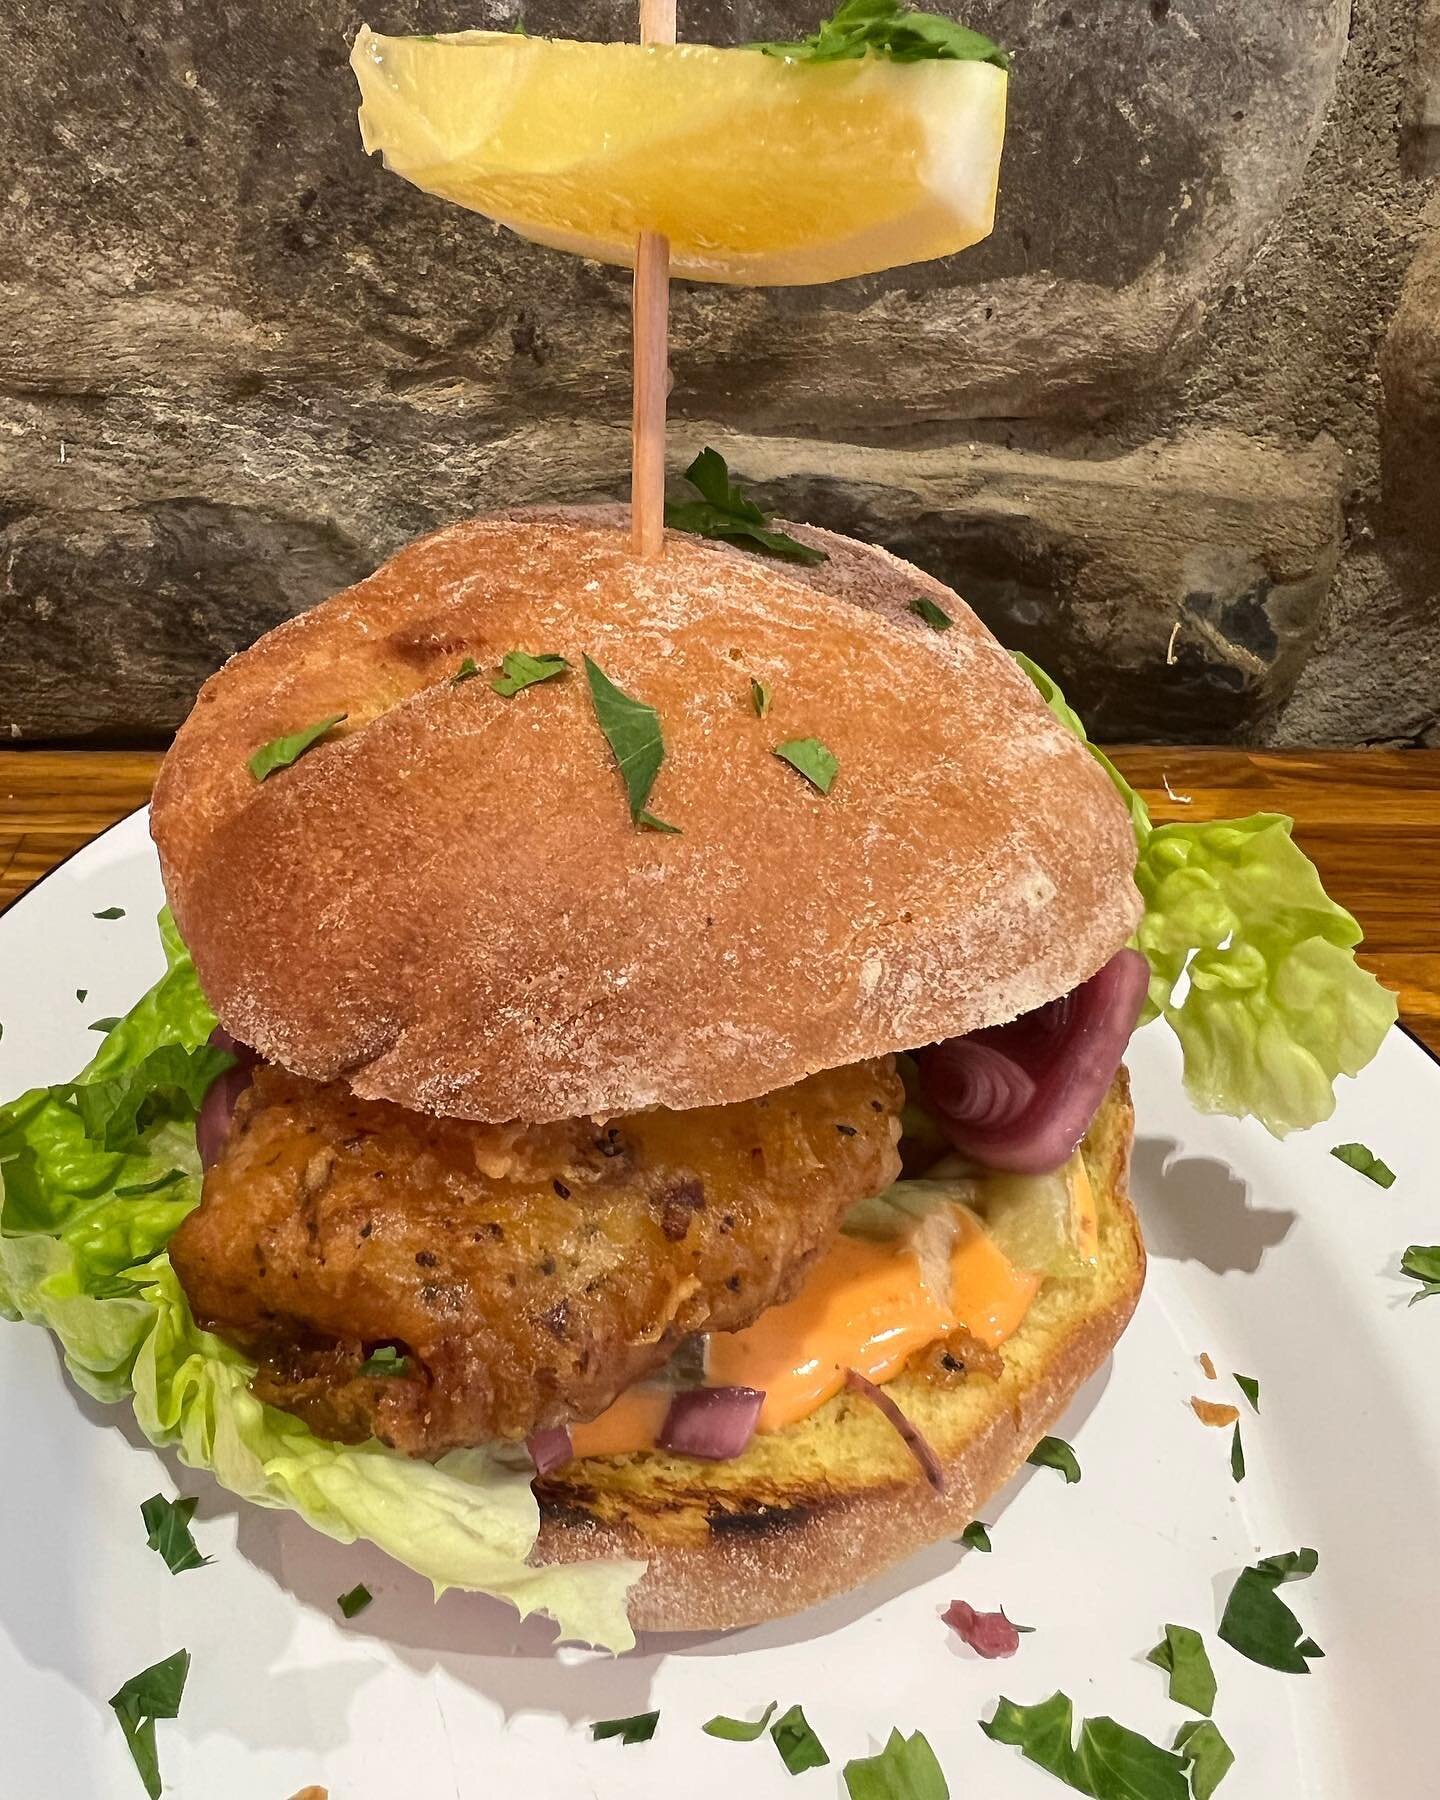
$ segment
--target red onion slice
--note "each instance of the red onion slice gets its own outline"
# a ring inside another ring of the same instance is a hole
[[[535,1466],[536,1473],[543,1476],[568,1463],[573,1457],[572,1441],[567,1426],[544,1429],[533,1434],[525,1441]]]
[[[236,1056],[236,1062],[216,1077],[205,1094],[196,1120],[196,1138],[202,1169],[207,1172],[221,1156],[239,1097],[252,1082],[254,1069],[259,1059],[255,1051],[239,1042],[218,1025],[210,1036],[209,1043]]]
[[[1019,1649],[1020,1631],[1001,1611],[985,1613],[978,1611],[962,1600],[957,1600],[940,1616],[978,1656],[986,1659],[1009,1658]]]
[[[1043,1173],[1060,1167],[1080,1144],[1114,1078],[1143,1003],[1149,976],[1148,963],[1138,951],[1124,948],[1094,976],[1067,995],[1006,1024],[944,1041],[917,1053],[923,1095],[954,1147],[992,1168],[1025,1174]]]
[[[763,1392],[740,1386],[694,1388],[677,1392],[670,1406],[658,1438],[660,1448],[706,1460],[728,1460],[741,1455],[752,1439],[765,1396]]]
[[[946,1487],[945,1473],[937,1453],[899,1406],[882,1388],[853,1369],[846,1372],[846,1386],[872,1402],[899,1434],[937,1494],[944,1494]]]

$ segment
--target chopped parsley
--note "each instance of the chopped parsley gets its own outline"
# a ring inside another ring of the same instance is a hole
[[[361,1583],[338,1597],[336,1603],[343,1617],[348,1620],[353,1619],[372,1604],[374,1596],[367,1586]]]
[[[1216,1681],[1202,1636],[1191,1628],[1167,1623],[1164,1637],[1147,1656],[1147,1661],[1166,1671],[1169,1676],[1168,1693],[1171,1700],[1207,1716],[1212,1713],[1216,1696]]]
[[[199,1500],[193,1496],[180,1498],[172,1502],[161,1495],[154,1495],[141,1506],[142,1519],[147,1531],[147,1545],[163,1558],[172,1575],[207,1566],[213,1559],[201,1556],[189,1527]]]
[[[907,1738],[894,1728],[883,1749],[872,1757],[852,1760],[844,1766],[843,1773],[849,1800],[949,1800],[949,1789],[937,1759],[925,1736],[917,1731]]]
[[[348,717],[346,713],[331,715],[293,733],[275,738],[257,749],[248,760],[247,767],[257,782],[263,782],[272,774],[294,763]]]
[[[114,1190],[116,1198],[134,1198],[162,1191],[185,1180],[187,1175],[183,1169],[173,1168],[149,1182],[118,1186]]]
[[[953,620],[938,604],[926,597],[918,597],[911,600],[908,609],[936,632],[945,632],[952,628]]]
[[[706,1734],[729,1741],[752,1742],[761,1736],[778,1706],[778,1702],[771,1701],[757,1721],[746,1721],[720,1715],[709,1720],[702,1728]]]
[[[525,688],[556,678],[565,672],[570,666],[566,658],[557,654],[543,653],[536,656],[522,650],[505,653],[501,661],[502,674],[491,682],[492,690],[508,699]]]
[[[1234,1755],[1212,1720],[1191,1720],[1179,1728],[1173,1746],[1187,1766],[1193,1800],[1210,1800],[1234,1762]]]
[[[1392,1170],[1366,1146],[1357,1142],[1352,1142],[1333,1147],[1330,1153],[1335,1158],[1384,1189],[1388,1189],[1394,1184],[1396,1177]]]
[[[966,1548],[990,1554],[992,1547],[987,1525],[979,1521],[972,1521],[961,1534],[959,1541]]]
[[[1233,1377],[1236,1384],[1249,1403],[1253,1411],[1260,1412],[1259,1404],[1260,1384],[1256,1378],[1236,1373]]]
[[[1072,1447],[1061,1438],[1046,1435],[1038,1442],[1026,1460],[1033,1466],[1054,1469],[1062,1474],[1067,1485],[1078,1483],[1081,1479],[1081,1469]]]
[[[828,794],[839,771],[838,759],[821,741],[813,737],[788,740],[774,747],[772,754],[792,767],[822,794]]]
[[[664,521],[669,528],[740,545],[783,560],[812,565],[829,560],[824,552],[809,547],[789,535],[768,529],[770,516],[744,494],[739,485],[732,482],[724,457],[707,445],[686,469],[684,478],[700,497],[696,500],[666,502]]]
[[[1007,71],[1009,64],[1008,54],[985,35],[940,16],[909,10],[895,0],[844,0],[810,37],[794,42],[759,42],[748,47],[791,61],[826,62],[857,59],[871,53],[894,61],[951,60],[987,62]]]
[[[1323,1651],[1308,1637],[1290,1608],[1280,1599],[1277,1589],[1286,1581],[1303,1579],[1315,1571],[1319,1555],[1311,1548],[1270,1557],[1242,1570],[1232,1589],[1219,1626],[1220,1638],[1251,1661],[1282,1672],[1309,1673],[1308,1659],[1323,1656]]]
[[[125,908],[113,905],[102,910],[96,912],[92,915],[96,920],[113,921],[125,917],[126,913]]]
[[[770,710],[772,702],[772,690],[768,684],[752,678],[750,684],[751,700],[756,717],[764,718]]]
[[[657,1710],[628,1717],[595,1722],[592,1726],[592,1739],[597,1740],[618,1737],[622,1743],[627,1745],[649,1741],[653,1737],[660,1714]]]
[[[403,1375],[408,1369],[409,1357],[391,1346],[387,1345],[378,1348],[370,1354],[360,1366],[358,1374],[363,1377],[391,1377]]]
[[[120,1016],[107,1016],[90,1023],[88,1030],[107,1033],[120,1023]]]
[[[625,785],[631,818],[636,826],[666,833],[678,833],[680,828],[660,820],[646,810],[646,804],[665,755],[658,714],[654,708],[626,694],[586,655],[584,665],[597,722],[611,749]]]
[[[160,1800],[162,1785],[155,1734],[156,1720],[177,1718],[190,1666],[190,1653],[182,1649],[127,1681],[108,1702],[115,1712],[133,1760],[150,1800]]]
[[[1074,1789],[1097,1800],[1190,1800],[1183,1759],[1107,1717],[1085,1718],[1075,1741],[1072,1700],[1058,1691],[1046,1701],[1024,1707],[1002,1697],[993,1718],[980,1727],[992,1740],[1019,1748],[1024,1756]]]
[[[1237,1483],[1246,1479],[1246,1467],[1240,1426],[1238,1422],[1234,1425],[1230,1455],[1230,1464],[1232,1477]]]
[[[88,989],[84,988],[78,988],[74,991],[77,1002],[83,1003],[86,999],[88,995]]]
[[[1402,1274],[1421,1283],[1421,1289],[1411,1297],[1410,1306],[1425,1298],[1440,1294],[1440,1245],[1424,1246],[1411,1244],[1401,1258],[1401,1270]]]
[[[805,1717],[799,1704],[794,1704],[770,1728],[770,1735],[789,1773],[797,1775],[811,1768],[827,1765],[831,1759]]]
[[[450,678],[450,686],[457,686],[477,677],[483,672],[473,657],[467,655],[462,661],[456,673]]]
[[[1281,1553],[1262,1559],[1255,1567],[1267,1577],[1281,1583],[1288,1581],[1304,1579],[1314,1573],[1318,1566],[1318,1553],[1312,1548],[1302,1548],[1296,1551]]]

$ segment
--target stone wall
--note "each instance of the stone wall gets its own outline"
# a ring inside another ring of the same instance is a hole
[[[1440,289],[1440,0],[971,0],[951,8],[1015,49],[1012,119],[995,237],[966,256],[820,290],[676,289],[672,450],[678,464],[708,440],[778,509],[884,542],[956,584],[1005,639],[1043,659],[1107,738],[1440,742]],[[0,307],[0,730],[21,741],[158,741],[183,716],[198,681],[236,646],[367,570],[404,539],[458,514],[512,501],[621,495],[627,478],[627,276],[535,248],[409,188],[360,154],[346,44],[363,15],[343,0],[117,0],[76,8],[7,0],[9,78],[0,97]],[[684,35],[728,42],[808,30],[820,0],[680,0]],[[634,8],[611,0],[531,0],[530,30],[627,36]],[[480,0],[463,16],[430,0],[395,0],[368,17],[379,30],[510,22],[502,0]]]

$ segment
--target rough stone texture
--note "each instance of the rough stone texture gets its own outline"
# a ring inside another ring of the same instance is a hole
[[[1097,734],[1205,742],[1264,720],[1291,692],[1314,643],[1339,552],[1342,457],[1329,440],[1287,456],[1229,432],[1214,431],[1089,461],[990,447],[903,452],[831,445],[823,477],[812,474],[813,444],[772,439],[724,440],[726,455],[777,512],[851,530],[914,561],[963,593],[1003,642],[1034,655],[1072,692],[1084,692],[1088,724]]]
[[[1018,52],[999,228],[991,242],[958,259],[819,290],[679,289],[675,307],[675,455],[728,428],[785,505],[885,541],[959,582],[1004,633],[1047,656],[1109,736],[1419,736],[1440,709],[1412,641],[1419,551],[1394,537],[1396,507],[1382,495],[1377,352],[1416,241],[1425,183],[1401,178],[1398,117],[1415,79],[1420,0],[1356,0],[1347,63],[1345,0],[1085,0],[974,0],[962,10]],[[131,740],[162,736],[219,656],[436,522],[504,501],[624,491],[628,278],[529,246],[392,178],[360,154],[345,44],[362,16],[338,0],[151,0],[83,10],[12,0],[11,75],[0,101],[0,298],[8,322],[0,369],[0,725],[24,738]],[[819,0],[684,0],[686,35],[735,40],[808,28]],[[615,36],[633,24],[619,0],[528,5],[530,29]],[[381,21],[396,31],[434,26],[434,4],[402,0]],[[1346,550],[1328,619],[1324,592],[1339,544],[1336,486],[1344,494]],[[502,6],[481,4],[475,22],[508,23]],[[1175,617],[1185,620],[1171,665],[1163,657]]]
[[[1416,50],[1407,86],[1402,114],[1402,151],[1408,173],[1418,177],[1440,175],[1440,0],[1420,0],[1420,18],[1417,31]]]
[[[1393,430],[1379,360],[1413,260],[1435,228],[1434,183],[1408,178],[1398,154],[1400,122],[1417,54],[1416,31],[1436,0],[1357,0],[1344,79],[1300,192],[1265,249],[1215,316],[1206,348],[1178,397],[1178,413],[1202,423],[1222,421],[1281,445],[1328,431],[1346,450],[1345,539],[1327,621],[1293,697],[1267,733],[1278,743],[1430,743],[1440,731],[1440,560],[1424,541],[1440,495],[1440,421],[1432,412],[1429,430]]]
[[[198,677],[241,648],[262,629],[327,596],[367,572],[369,561],[322,523],[182,497],[138,505],[57,507],[23,513],[4,530],[6,574],[0,617],[0,670],[13,671],[29,684],[23,703],[40,721],[53,720],[65,736],[126,743],[152,735],[158,722],[179,721],[192,705]]]
[[[1411,268],[1380,352],[1379,369],[1383,386],[1378,495],[1356,508],[1352,544],[1325,633],[1295,699],[1291,724],[1327,739],[1429,744],[1440,742],[1440,385],[1440,201],[1431,206],[1428,233]]]
[[[359,19],[343,0],[256,0],[237,10],[213,0],[163,0],[70,13],[36,0],[10,0],[33,30],[13,32],[6,138],[15,168],[15,231],[0,253],[19,311],[13,366],[22,379],[71,392],[168,390],[173,369],[239,403],[257,382],[323,384],[396,411],[480,404],[492,428],[564,408],[626,415],[626,279],[522,243],[387,176],[360,152],[345,46]],[[1044,0],[971,0],[966,16],[1016,48],[1001,230],[977,252],[818,291],[684,289],[674,305],[676,382],[695,411],[759,429],[862,429],[903,419],[1071,414],[1124,396],[1155,370],[1206,299],[1242,266],[1297,181],[1330,97],[1344,40],[1345,0],[1294,0],[1272,9],[1237,0],[1093,0],[1072,10]],[[690,0],[685,35],[721,42],[804,31],[816,16],[817,0]],[[529,29],[587,36],[634,35],[630,0],[543,0],[525,11]],[[433,25],[435,5],[404,0],[385,15],[394,31]],[[496,24],[514,12],[481,4]]]
[[[1391,527],[1417,551],[1440,549],[1440,469],[1435,456],[1440,443],[1440,205],[1438,201],[1430,216],[1431,229],[1410,270],[1382,348],[1379,367],[1385,393],[1382,446],[1385,502]]]

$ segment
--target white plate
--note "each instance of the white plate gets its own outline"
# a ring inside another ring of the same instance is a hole
[[[455,1800],[839,1795],[843,1761],[873,1752],[894,1725],[927,1732],[958,1800],[1040,1800],[1067,1790],[977,1729],[1002,1693],[1027,1704],[1065,1688],[1082,1714],[1108,1714],[1166,1744],[1185,1717],[1144,1657],[1169,1621],[1205,1631],[1220,1684],[1215,1718],[1238,1756],[1222,1800],[1434,1796],[1439,1781],[1428,1749],[1439,1680],[1440,1301],[1409,1309],[1397,1257],[1408,1242],[1440,1239],[1440,1067],[1399,1031],[1321,1129],[1280,1146],[1256,1126],[1197,1116],[1182,1099],[1175,1046],[1155,1028],[1140,1035],[1130,1055],[1140,1125],[1133,1180],[1152,1253],[1150,1281],[1133,1326],[1062,1425],[1085,1469],[1079,1487],[1031,1469],[985,1509],[996,1547],[989,1557],[941,1544],[853,1595],[792,1620],[725,1636],[651,1638],[621,1660],[551,1647],[549,1629],[478,1597],[452,1594],[435,1606],[426,1585],[371,1550],[334,1546],[292,1517],[250,1509],[144,1444],[125,1411],[95,1406],[68,1386],[46,1333],[0,1323],[0,1791],[10,1800],[135,1800],[142,1791],[105,1700],[128,1676],[184,1645],[194,1658],[180,1721],[159,1725],[162,1768],[176,1800],[282,1800],[312,1781],[340,1800]],[[75,856],[0,920],[0,1095],[69,1076],[95,1049],[88,1021],[127,1010],[162,965],[152,921],[163,894],[141,814]],[[1319,1574],[1285,1595],[1328,1656],[1304,1678],[1252,1666],[1214,1638],[1219,1608],[1240,1565],[1305,1543],[1320,1550]],[[793,1784],[771,1745],[711,1741],[699,1728],[715,1712],[754,1716],[768,1700],[801,1701],[834,1762]],[[197,1536],[215,1565],[174,1579],[144,1546],[138,1507],[156,1489],[200,1494]],[[1035,1626],[1012,1661],[978,1661],[938,1617],[956,1596]],[[1185,1404],[1192,1394],[1235,1400],[1231,1370],[1261,1379],[1262,1414],[1243,1417],[1249,1479],[1231,1482],[1228,1432],[1204,1429]],[[590,1741],[588,1722],[660,1707],[660,1726],[648,1746]],[[1346,1139],[1365,1140],[1398,1171],[1384,1192],[1327,1155]],[[334,1598],[361,1580],[375,1590],[374,1606],[347,1625]],[[1205,1350],[1222,1373],[1212,1387],[1196,1366]],[[113,903],[128,909],[115,923],[91,917]]]

